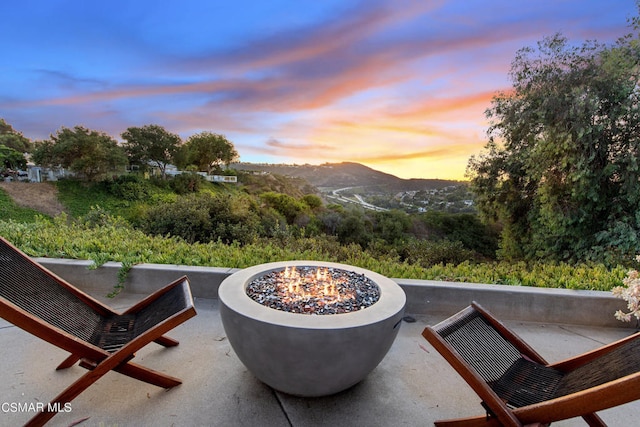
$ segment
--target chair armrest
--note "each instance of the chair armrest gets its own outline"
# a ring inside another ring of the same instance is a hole
[[[513,410],[513,412],[524,424],[536,422],[551,422],[585,415],[587,413],[593,413],[624,404],[640,399],[640,372],[626,377],[578,392]]]
[[[128,309],[123,314],[135,314],[140,312],[140,311],[153,304],[163,296],[177,287],[181,287],[183,292],[186,306],[193,306],[194,304],[187,276],[183,276],[151,294]]]
[[[634,340],[640,339],[640,332],[637,332],[629,336],[580,355],[563,360],[549,365],[548,366],[564,372],[569,372],[591,361],[596,359],[609,352]]]

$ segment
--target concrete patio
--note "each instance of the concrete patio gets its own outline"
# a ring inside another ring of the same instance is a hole
[[[215,291],[207,288],[234,271],[214,272],[221,277],[205,279],[200,277],[205,271],[191,271],[197,316],[174,330],[170,335],[181,342],[180,346],[168,349],[153,344],[140,351],[135,359],[138,363],[183,379],[183,384],[167,391],[112,372],[99,380],[72,402],[68,411],[57,414],[48,425],[57,426],[208,426],[428,426],[438,419],[470,416],[484,413],[477,397],[444,360],[420,335],[424,327],[438,322],[469,303],[471,297],[506,318],[505,322],[550,361],[556,361],[597,347],[632,333],[635,329],[613,322],[574,322],[581,314],[571,312],[571,300],[578,298],[590,316],[598,316],[596,305],[610,313],[607,304],[617,304],[605,293],[577,293],[557,307],[566,291],[552,292],[547,297],[546,309],[563,310],[566,322],[559,322],[552,315],[540,316],[540,308],[523,306],[523,301],[537,301],[534,293],[550,293],[544,290],[518,289],[485,285],[450,284],[405,281],[401,283],[408,297],[407,314],[416,320],[411,323],[403,322],[396,340],[384,360],[362,383],[336,395],[319,398],[298,398],[274,391],[254,378],[236,357],[227,339],[220,319]],[[46,403],[86,371],[78,366],[58,372],[55,368],[68,354],[0,319],[0,426],[19,426],[34,414],[15,409],[17,405]],[[67,263],[63,266],[47,265],[51,269],[116,309],[124,309],[147,294],[146,284],[158,282],[141,271],[131,273],[132,283],[115,299],[106,298],[107,288],[82,285],[89,282],[96,286],[100,274],[111,274],[104,270],[75,270],[75,276],[65,270]],[[632,425],[640,415],[640,401],[599,413],[610,426]],[[580,418],[554,423],[554,426],[585,426]],[[172,274],[182,274],[181,268],[175,267]],[[161,284],[171,280],[165,272]],[[341,367],[336,365],[335,372],[339,375]]]

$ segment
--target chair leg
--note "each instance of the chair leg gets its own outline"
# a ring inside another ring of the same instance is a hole
[[[160,387],[168,389],[183,383],[180,379],[131,362],[132,357],[126,360],[122,363],[114,368],[113,370],[119,373],[144,382]],[[92,370],[99,366],[99,362],[92,361],[87,359],[82,359],[79,365],[80,366],[88,370]]]
[[[445,420],[439,420],[434,423],[436,427],[501,427],[500,422],[495,417],[488,418],[485,416],[481,416],[477,417],[469,418],[464,418]],[[549,424],[543,423],[536,423],[532,424],[528,424],[522,427],[549,427]]]
[[[90,370],[65,389],[55,398],[50,402],[44,410],[35,415],[25,426],[32,427],[39,427],[45,424],[56,415],[56,408],[64,408],[65,404],[70,402],[96,381],[112,370],[116,371],[148,383],[165,388],[169,388],[182,383],[179,379],[152,370],[129,362],[133,355],[129,355],[114,353],[113,355],[98,363],[95,368],[91,369],[94,365],[88,361],[80,365],[89,368]]]
[[[74,355],[76,354],[71,354],[55,369],[58,370],[66,369],[72,366],[81,359],[79,358],[81,357]]]
[[[583,415],[582,417],[587,424],[591,427],[607,427],[606,423],[596,414],[595,413],[591,413],[589,414]]]
[[[437,427],[501,427],[501,425],[497,418],[489,418],[485,416],[476,416],[478,417],[461,418],[435,421],[434,425]]]
[[[141,381],[167,389],[181,384],[182,382],[179,378],[173,377],[137,364],[130,362],[117,366],[114,370],[122,374]]]
[[[58,370],[66,369],[72,366],[82,358],[73,354],[71,354],[55,369]],[[165,347],[171,347],[179,345],[179,341],[166,336],[162,336],[157,339],[153,341]]]
[[[181,384],[183,382],[178,378],[174,377],[131,362],[125,362],[113,369],[115,371],[119,373],[141,381],[167,389]],[[88,370],[94,370],[98,365],[98,363],[84,359],[83,358],[79,366],[80,366]]]
[[[171,347],[179,345],[179,341],[176,340],[166,336],[162,336],[153,341],[156,342],[156,343],[166,347]]]
[[[41,427],[57,414],[56,408],[64,408],[65,404],[70,402],[83,391],[112,369],[111,363],[103,363],[96,368],[86,373],[64,390],[48,404],[46,408],[37,414],[25,424],[25,427]]]

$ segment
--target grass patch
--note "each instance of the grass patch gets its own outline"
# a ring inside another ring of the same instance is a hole
[[[0,190],[0,219],[8,221],[31,223],[35,222],[38,216],[47,216],[36,210],[18,206],[4,190]]]
[[[56,183],[59,193],[58,198],[68,211],[72,217],[79,218],[89,213],[94,206],[99,206],[116,215],[120,215],[122,211],[130,206],[130,201],[122,200],[103,191],[95,184],[90,184],[75,180],[61,180]]]

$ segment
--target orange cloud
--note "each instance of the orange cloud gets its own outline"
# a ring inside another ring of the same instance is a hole
[[[442,174],[460,174],[468,157],[483,146],[487,124],[484,114],[497,90],[504,89],[510,61],[518,48],[540,38],[541,32],[552,33],[578,19],[593,19],[596,34],[612,34],[613,24],[600,24],[600,10],[612,10],[601,5],[587,13],[573,10],[560,2],[503,8],[499,15],[485,7],[470,13],[450,1],[398,0],[349,1],[329,8],[293,27],[276,29],[275,25],[251,38],[228,38],[224,44],[194,40],[184,49],[167,49],[164,43],[139,36],[122,56],[108,51],[114,74],[108,67],[97,71],[85,65],[108,63],[83,60],[94,54],[95,45],[88,42],[75,46],[69,67],[45,63],[24,84],[30,91],[26,99],[14,93],[0,97],[0,107],[33,126],[54,128],[71,121],[100,126],[117,136],[128,126],[158,123],[184,136],[204,129],[226,134],[242,151],[278,158],[317,162],[350,160],[373,164],[404,174],[426,167],[441,169]],[[46,56],[39,39],[33,57]],[[70,33],[65,40],[81,40],[80,35]],[[307,10],[296,9],[301,17]],[[134,66],[128,62],[135,55]],[[123,42],[129,33],[120,35]]]

